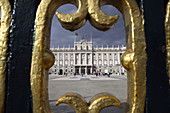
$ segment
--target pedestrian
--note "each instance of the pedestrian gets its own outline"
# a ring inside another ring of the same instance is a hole
[[[108,77],[110,77],[110,73],[108,73]]]

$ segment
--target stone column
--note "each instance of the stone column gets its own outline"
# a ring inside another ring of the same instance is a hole
[[[105,54],[107,55],[107,62],[108,68],[110,65],[110,61],[109,63],[110,59],[109,61],[110,57],[110,53]]]
[[[87,76],[87,67],[85,65],[85,73]]]
[[[117,56],[118,58],[118,64],[120,64],[120,54],[119,52]]]
[[[63,68],[65,65],[65,61],[64,63],[65,59],[65,54],[63,52]]]
[[[81,65],[79,68],[79,73],[81,76]]]
[[[104,57],[103,53],[101,53],[102,57],[102,66],[104,66]]]
[[[119,64],[119,75],[121,75],[121,66]]]
[[[71,64],[70,59],[70,53],[68,53],[68,66],[71,66],[70,62]]]
[[[76,57],[76,53],[73,53],[73,61],[74,59],[73,63],[74,61],[74,65],[75,67]]]
[[[81,65],[81,53],[79,53],[79,63],[77,64]]]
[[[87,53],[85,53],[85,65],[87,65]]]
[[[96,66],[98,66],[98,53],[96,53]]]
[[[92,67],[91,65],[90,72],[92,75]]]
[[[90,63],[92,66],[93,62],[92,54],[91,52],[90,59],[91,57]]]
[[[115,54],[116,53],[112,53],[113,57],[112,56],[113,60],[113,66],[115,66],[115,56],[114,58]]]
[[[59,57],[60,53],[58,53],[58,64],[57,64],[59,67],[60,59],[60,55]]]

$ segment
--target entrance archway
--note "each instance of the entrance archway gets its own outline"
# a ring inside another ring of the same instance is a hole
[[[59,75],[62,75],[63,74],[63,70],[61,68],[59,71]]]

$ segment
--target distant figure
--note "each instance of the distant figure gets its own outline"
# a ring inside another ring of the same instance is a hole
[[[98,74],[99,73],[96,73],[96,78]]]
[[[76,73],[74,73],[74,76],[76,76]]]
[[[82,72],[82,76],[83,78],[83,74]]]
[[[110,73],[108,73],[108,77],[110,77]]]

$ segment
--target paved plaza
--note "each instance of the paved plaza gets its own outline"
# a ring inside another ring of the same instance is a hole
[[[103,113],[117,113],[115,112],[123,113],[126,103],[127,91],[127,76],[123,75],[111,75],[110,77],[106,76],[85,75],[83,76],[79,75],[73,76],[75,75],[62,76],[64,75],[50,75],[49,78],[49,97],[50,105],[52,109],[53,113],[75,113],[74,109],[73,109],[69,106],[65,104],[60,104],[62,105],[56,106],[55,104],[58,98],[59,98],[66,93],[71,92],[78,93],[83,96],[86,101],[89,102],[89,101],[92,97],[98,93],[104,92],[108,92],[112,94],[118,98],[121,101],[123,108],[121,109],[115,107],[111,107],[105,108],[100,112]]]

